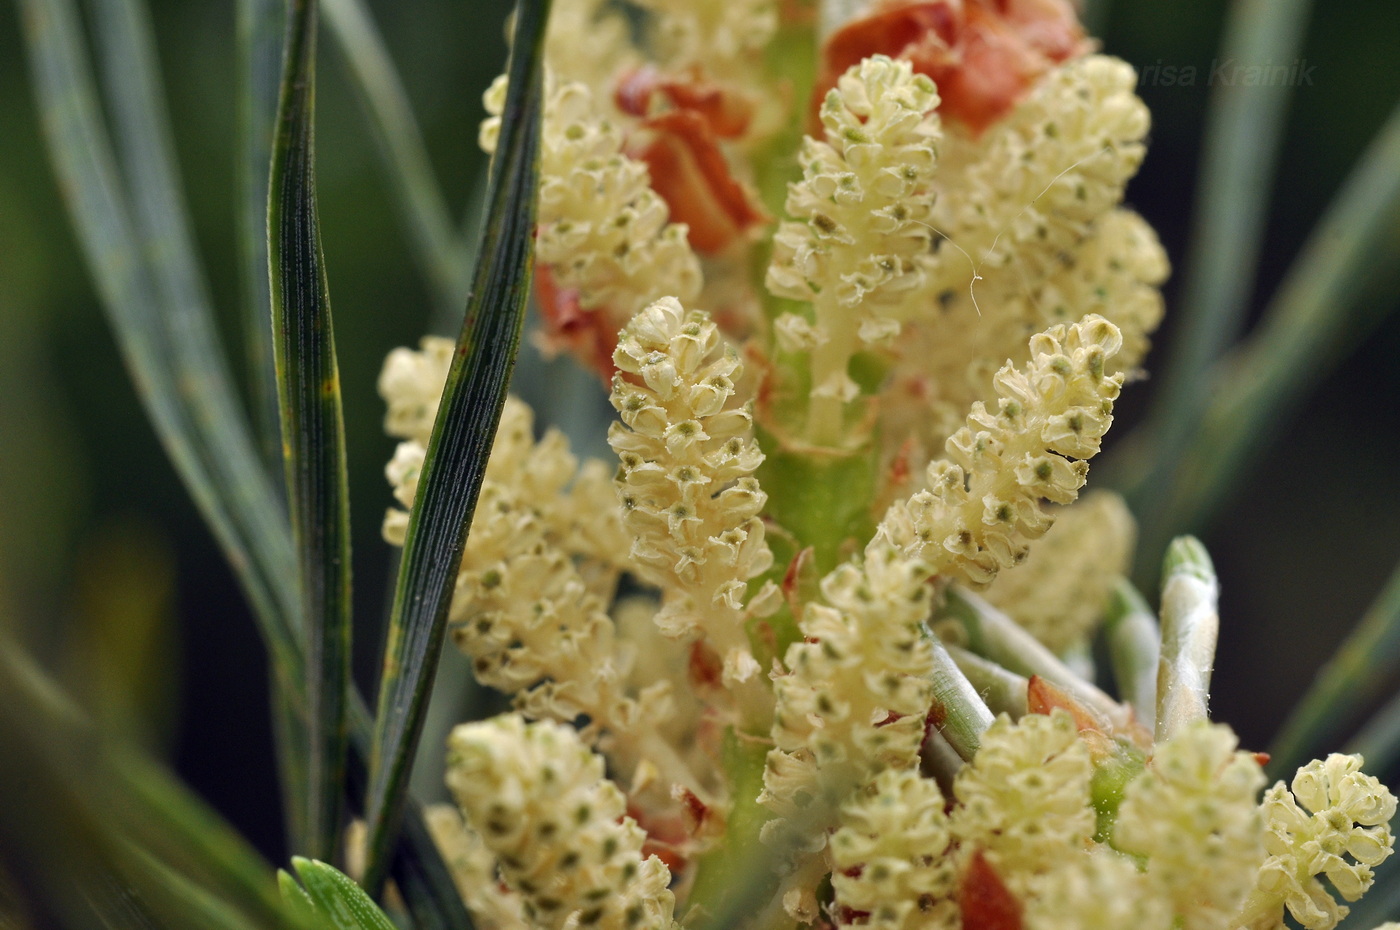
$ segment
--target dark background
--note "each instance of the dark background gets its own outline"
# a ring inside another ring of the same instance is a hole
[[[149,635],[126,637],[139,699],[132,728],[272,858],[283,858],[267,716],[265,658],[237,588],[143,417],[77,251],[38,133],[16,13],[10,7],[0,15],[0,614],[77,692],[104,701],[88,652],[104,641],[114,617]],[[1369,603],[1400,556],[1400,505],[1396,498],[1400,317],[1394,314],[1314,395],[1204,534],[1225,585],[1214,716],[1232,723],[1250,748],[1262,748],[1319,664]],[[324,37],[319,93],[318,138],[322,226],[334,305],[348,430],[354,528],[358,659],[362,677],[373,671],[390,564],[377,527],[390,498],[381,473],[393,445],[382,433],[374,381],[387,349],[416,341],[433,314],[386,193],[381,166],[332,41]],[[1254,300],[1256,314],[1355,159],[1400,96],[1400,9],[1388,0],[1321,5],[1302,54],[1317,70],[1293,97]],[[188,200],[231,353],[241,360],[234,212],[233,9],[230,3],[155,2],[153,11]],[[1142,86],[1155,118],[1150,154],[1127,199],[1155,225],[1175,263],[1184,256],[1209,73],[1225,11],[1222,2],[1120,3],[1111,9],[1103,47],[1139,67],[1195,65],[1195,87]],[[449,202],[462,206],[481,168],[475,142],[482,90],[504,64],[503,0],[372,4],[412,98]],[[1127,431],[1151,383],[1127,391],[1115,435]]]

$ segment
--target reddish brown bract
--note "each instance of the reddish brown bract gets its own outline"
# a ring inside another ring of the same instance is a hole
[[[610,381],[616,369],[612,358],[621,324],[610,316],[607,308],[587,309],[581,306],[577,290],[559,287],[549,267],[541,264],[535,271],[535,298],[540,311],[546,348],[552,351],[567,351],[576,358],[586,363],[602,377],[605,383]]]
[[[681,78],[645,65],[621,77],[615,93],[615,102],[621,111],[642,118],[640,128],[628,139],[626,154],[648,165],[652,189],[668,203],[672,222],[688,224],[690,245],[699,251],[715,253],[736,241],[752,229],[771,220],[739,182],[734,179],[719,145],[719,139],[739,138],[748,128],[754,111],[751,101],[734,90],[694,75]]]
[[[630,138],[626,147],[627,155],[648,165],[652,187],[669,205],[672,222],[686,224],[689,228],[689,241],[697,251],[714,253],[736,241],[750,229],[767,223],[769,219],[732,175],[718,144],[716,135],[704,116],[694,111],[677,109],[647,119],[640,130]]]
[[[645,119],[668,108],[687,110],[700,116],[711,131],[720,138],[737,138],[747,130],[752,119],[753,103],[735,90],[693,75],[683,79],[669,75],[650,65],[645,65],[625,74],[620,78],[615,94],[615,102],[622,112]]]
[[[1041,75],[1057,64],[1091,48],[1068,0],[879,0],[865,16],[847,23],[829,37],[823,50],[821,71],[814,90],[813,113],[842,74],[850,67],[875,53],[908,60],[916,70],[935,80],[941,99],[939,113],[979,133],[1008,113]]]
[[[963,930],[1022,930],[1021,904],[1006,886],[991,864],[987,861],[981,850],[976,850],[971,856],[960,883],[958,894]]]

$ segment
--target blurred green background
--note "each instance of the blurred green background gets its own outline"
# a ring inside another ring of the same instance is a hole
[[[268,719],[265,657],[238,589],[142,415],[82,263],[41,143],[15,10],[9,8],[0,25],[0,617],[113,727],[125,728],[154,748],[276,862],[284,858]],[[1379,590],[1400,555],[1400,413],[1400,314],[1393,313],[1353,357],[1323,383],[1203,534],[1225,585],[1214,716],[1233,723],[1249,747],[1262,749],[1321,663]],[[334,45],[323,37],[318,122],[320,202],[346,409],[354,527],[358,668],[365,680],[374,668],[391,562],[377,529],[390,497],[381,473],[393,445],[382,433],[374,378],[388,349],[415,342],[434,316],[386,189],[382,167]],[[1361,0],[1316,11],[1303,52],[1313,81],[1294,90],[1253,305],[1258,311],[1359,153],[1400,97],[1400,9],[1388,0]],[[236,369],[242,358],[235,228],[233,5],[155,1],[153,12],[189,205]],[[1111,4],[1103,47],[1137,66],[1196,66],[1194,87],[1145,82],[1139,90],[1155,114],[1150,153],[1127,199],[1155,225],[1175,263],[1185,254],[1209,74],[1226,8],[1219,0]],[[504,63],[504,0],[372,4],[378,22],[401,70],[449,202],[464,206],[482,167],[475,140],[481,92]],[[1127,432],[1152,388],[1150,381],[1127,390],[1115,434]],[[523,368],[533,394],[563,378],[558,368]],[[1170,342],[1173,283],[1160,345]]]

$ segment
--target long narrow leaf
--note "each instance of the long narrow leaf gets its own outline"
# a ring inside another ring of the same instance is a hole
[[[426,146],[399,76],[363,0],[324,0],[323,14],[345,58],[352,83],[373,132],[401,218],[439,311],[460,313],[462,294],[467,284],[466,274],[468,249],[456,231],[427,154]]]
[[[182,205],[145,11],[136,2],[100,2],[102,44],[117,127],[126,159],[130,203],[98,110],[70,0],[30,0],[24,5],[35,83],[55,165],[76,226],[126,362],[158,435],[231,563],[255,611],[274,663],[273,702],[299,708],[300,662],[292,632],[297,623],[290,533],[267,472],[259,463],[223,361]],[[279,756],[284,774],[304,767],[294,757],[304,740],[280,726]],[[260,237],[265,239],[265,198],[259,212]]]
[[[202,890],[206,896],[241,914],[246,926],[273,928],[287,925],[268,865],[234,832],[166,772],[135,751],[112,744],[13,642],[0,642],[0,782],[12,822],[27,816],[42,834],[27,837],[26,854],[38,856],[37,868],[57,880],[64,870],[51,868],[70,856],[69,871],[79,866],[136,880],[141,877],[127,870],[131,844]],[[152,887],[167,885],[161,875],[145,872]],[[61,882],[49,892],[62,892]]]
[[[472,930],[473,923],[455,886],[454,880],[424,822],[421,809],[415,799],[408,797],[404,806],[403,826],[393,853],[391,873],[414,919],[417,930]],[[368,783],[368,761],[371,755],[373,722],[368,708],[356,692],[350,703],[351,735],[351,752],[347,774],[350,801],[352,806],[366,799]],[[353,811],[358,815],[363,815],[363,807]]]
[[[936,619],[952,619],[961,623],[966,639],[966,649],[999,664],[1007,670],[1026,677],[1037,676],[1068,692],[1078,700],[1111,720],[1121,717],[1120,708],[1111,698],[1092,683],[1081,678],[1061,660],[1008,616],[971,592],[955,586],[948,589],[945,601],[936,614]]]
[[[1201,178],[1196,194],[1190,251],[1186,260],[1177,329],[1159,387],[1153,394],[1149,425],[1166,449],[1177,448],[1190,432],[1209,396],[1201,375],[1237,339],[1243,327],[1260,250],[1278,150],[1291,90],[1286,84],[1264,87],[1222,82],[1213,88],[1206,117]],[[1311,5],[1310,0],[1233,0],[1218,60],[1247,62],[1288,61],[1296,58]],[[1176,460],[1159,455],[1119,481],[1136,513],[1144,498],[1150,498]]]
[[[167,771],[136,752],[114,750],[109,753],[111,776],[119,794],[114,801],[122,807],[115,819],[127,835],[160,860],[178,867],[185,876],[198,879],[206,888],[239,905],[240,909],[268,920],[277,917],[277,898],[270,883],[270,867],[241,837]]]
[[[46,772],[49,760],[40,753],[22,754],[31,737],[18,735],[20,722],[6,715],[0,717],[0,787],[5,790],[6,803],[0,806],[0,848],[6,849],[7,888],[0,925],[22,913],[27,920],[15,923],[15,930],[52,927],[58,930],[165,930],[145,901],[115,867],[106,842],[81,798]]]
[[[284,820],[284,835],[289,849],[298,848],[309,834],[308,813],[311,807],[310,793],[307,719],[298,694],[296,704],[274,680],[269,686],[269,706]]]
[[[1371,718],[1346,746],[1346,752],[1361,754],[1366,761],[1366,770],[1383,778],[1392,773],[1400,759],[1400,695],[1399,693],[1371,717]]]
[[[1310,688],[1288,717],[1270,749],[1270,773],[1276,777],[1290,776],[1295,768],[1312,756],[1308,754],[1324,748],[1319,743],[1324,734],[1347,725],[1357,710],[1374,699],[1396,681],[1395,668],[1400,662],[1400,567],[1396,567],[1381,592],[1352,632],[1320,672]]]
[[[280,0],[237,0],[238,130],[237,163],[239,254],[243,283],[243,318],[252,407],[261,453],[269,473],[280,477],[282,468],[279,418],[271,332],[269,325],[271,301],[268,272],[267,219],[269,164],[279,96],[285,22],[285,3]]]
[[[437,849],[417,801],[410,796],[407,800],[401,832],[389,872],[408,905],[417,930],[472,930],[473,924],[464,906],[451,874]],[[417,854],[422,849],[432,850],[432,855]]]
[[[1104,621],[1104,633],[1118,697],[1132,706],[1139,722],[1149,729],[1155,728],[1157,680],[1161,641],[1160,628],[1156,618],[1140,593],[1125,579],[1119,579],[1111,596]]]
[[[73,890],[91,913],[90,917],[77,917],[71,905],[65,909],[74,925],[86,928],[100,926],[107,930],[167,930],[153,914],[150,906],[135,889],[112,869],[100,867],[72,882]]]
[[[1178,336],[1154,402],[1157,410],[1171,415],[1200,390],[1200,374],[1241,334],[1264,231],[1276,160],[1292,88],[1285,81],[1269,87],[1221,81],[1212,89],[1204,136],[1202,175],[1195,201],[1193,232],[1183,278]],[[1219,57],[1223,61],[1261,62],[1290,61],[1298,56],[1312,0],[1233,0]]]
[[[142,0],[97,0],[99,45],[105,70],[104,88],[110,101],[124,179],[140,247],[159,297],[154,306],[171,351],[169,362],[178,382],[198,450],[231,517],[256,544],[275,548],[286,539],[286,518],[257,455],[217,331],[213,309],[187,219],[157,68],[148,15]],[[279,574],[280,592],[286,596],[290,575]]]
[[[299,659],[293,632],[297,617],[290,533],[267,476],[258,463],[251,437],[236,410],[209,409],[219,397],[232,398],[227,385],[216,383],[223,370],[206,307],[196,304],[169,307],[170,289],[159,286],[150,263],[165,253],[142,245],[161,241],[159,235],[135,221],[102,120],[81,41],[82,33],[71,0],[20,0],[35,89],[53,163],[81,244],[126,363],[162,443],[229,560],[255,610],[275,665],[275,677],[285,685],[299,680]],[[146,225],[157,221],[145,210]],[[149,188],[142,196],[160,196]]]
[[[223,356],[209,324],[213,314],[186,217],[156,63],[148,11],[140,0],[96,0],[106,87],[114,109],[130,189],[135,192],[137,217],[154,247],[147,250],[158,276],[164,279],[171,313],[182,318],[201,377],[183,379],[205,395],[198,404],[216,413],[202,418],[214,425],[241,422],[243,415],[230,404],[232,382],[223,369]],[[256,195],[256,210],[244,210],[244,221],[253,220],[254,234],[244,236],[242,255],[250,302],[257,306],[257,325],[247,329],[254,370],[252,384],[265,474],[280,474],[281,445],[277,432],[275,385],[272,370],[266,239],[267,174],[281,57],[282,5],[271,0],[259,0],[257,10],[239,9],[240,41],[254,58],[240,102],[240,132],[247,138],[240,154],[240,184],[244,202]],[[305,736],[300,714],[293,709],[301,697],[282,693],[284,680],[300,680],[274,675],[270,698],[278,717],[274,728],[284,804],[291,839],[304,835],[301,823],[305,806]],[[253,467],[238,445],[216,437],[207,456],[213,471],[234,462],[242,473]],[[269,463],[276,461],[277,472],[266,471]],[[271,403],[270,417],[263,408]]]
[[[293,858],[293,865],[316,912],[335,930],[394,930],[394,925],[388,918],[354,881],[333,867],[322,862]]]
[[[118,867],[123,875],[144,897],[152,902],[152,910],[166,918],[166,926],[204,930],[248,930],[247,918],[235,909],[188,878],[179,870],[161,861],[137,845],[128,843],[118,846]]]
[[[397,830],[409,776],[440,651],[454,583],[520,337],[532,263],[542,82],[541,48],[549,0],[522,0],[517,9],[516,32],[509,71],[511,84],[493,169],[486,230],[463,328],[426,455],[405,544],[387,638],[377,711],[367,804],[368,853],[366,887],[376,894],[387,873],[388,853]]]
[[[288,33],[269,188],[268,220],[274,349],[289,503],[297,551],[306,635],[306,715],[309,744],[307,830],[303,850],[330,861],[338,852],[344,791],[344,763],[348,742],[346,703],[350,679],[350,534],[343,416],[325,264],[321,248],[316,202],[314,129],[316,0],[294,0]]]
[[[101,85],[109,100],[122,171],[142,249],[161,298],[157,305],[175,352],[171,360],[188,395],[187,406],[206,461],[221,486],[236,492],[248,481],[262,482],[232,379],[214,321],[215,316],[184,201],[157,64],[149,15],[144,0],[94,0],[99,51],[105,77]],[[232,498],[236,518],[280,527],[285,521],[273,497],[243,494]]]
[[[1179,464],[1167,485],[1155,488],[1151,504],[1138,510],[1141,535],[1138,550],[1141,559],[1160,550],[1174,531],[1203,529],[1209,517],[1242,477],[1252,459],[1274,439],[1284,418],[1297,406],[1309,386],[1324,378],[1383,318],[1400,283],[1400,266],[1392,259],[1400,250],[1400,127],[1400,109],[1396,108],[1357,164],[1289,270],[1255,334],[1214,368],[1208,381],[1211,403],[1183,448],[1157,447],[1157,454],[1175,459]],[[1137,566],[1142,580],[1150,578],[1150,566]]]
[[[932,658],[928,673],[932,685],[933,697],[930,719],[935,729],[952,747],[964,761],[971,761],[981,744],[981,738],[993,721],[993,716],[977,689],[954,661],[943,644],[930,634]]]
[[[81,244],[125,360],[149,416],[176,469],[213,530],[253,606],[274,666],[274,684],[284,701],[282,712],[294,727],[302,723],[301,689],[289,686],[304,679],[303,647],[295,632],[300,618],[290,529],[270,482],[259,468],[247,469],[247,479],[233,489],[224,489],[201,449],[189,388],[204,376],[197,361],[185,362],[177,371],[176,356],[189,350],[170,336],[170,319],[161,315],[158,291],[144,257],[97,102],[81,39],[82,32],[71,0],[20,0],[34,86],[53,163]],[[433,898],[447,902],[451,886],[436,850],[420,826],[397,847],[396,861],[422,864],[421,873],[438,882]],[[362,705],[355,723],[367,756],[372,722]],[[468,926],[459,900],[444,918],[447,926]],[[221,460],[224,465],[256,462],[251,438],[243,439],[248,454]],[[224,423],[225,429],[251,437],[245,423]],[[264,515],[257,521],[246,520],[250,509]],[[298,771],[293,760],[287,771]]]

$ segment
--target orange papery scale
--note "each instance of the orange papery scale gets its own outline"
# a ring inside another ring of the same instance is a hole
[[[685,866],[688,858],[680,851],[690,837],[682,816],[675,814],[663,815],[654,813],[634,804],[629,804],[626,813],[647,833],[647,838],[643,843],[641,854],[643,858],[655,855],[675,874]]]
[[[988,6],[998,10],[1000,14],[1028,44],[1057,63],[1088,51],[1092,43],[1085,35],[1073,5],[1063,0],[994,0]]]
[[[809,26],[816,22],[816,0],[779,0],[778,7],[780,22],[789,26]]]
[[[1070,713],[1074,719],[1076,727],[1080,732],[1091,731],[1103,732],[1109,729],[1109,724],[1101,715],[1077,700],[1068,693],[1049,681],[1034,674],[1029,680],[1027,700],[1029,713],[1048,715],[1055,709],[1063,709]]]
[[[673,107],[698,114],[714,134],[721,138],[737,138],[747,130],[752,120],[754,107],[751,100],[734,89],[706,80],[694,74],[683,77],[668,74],[651,65],[644,65],[625,74],[620,78],[615,94],[616,105],[623,112],[645,119]]]
[[[751,229],[769,222],[768,216],[733,177],[718,144],[717,137],[704,116],[695,111],[676,109],[648,118],[626,144],[627,155],[648,165],[652,189],[669,205],[671,221],[688,225],[690,243],[697,251],[714,253],[743,238]]]
[[[961,878],[958,894],[963,930],[1022,930],[1022,909],[1020,903],[1007,887],[981,850],[974,850]]]
[[[710,806],[691,790],[681,785],[677,785],[673,788],[672,797],[681,804],[684,831],[692,836],[699,835],[706,827],[711,826],[712,812]]]
[[[812,116],[815,125],[821,101],[846,70],[874,53],[908,60],[916,71],[933,78],[940,96],[939,115],[959,122],[978,134],[1007,114],[1041,75],[1057,64],[1091,48],[1068,0],[879,0],[867,15],[857,18],[833,32],[824,45],[819,76],[814,89]]]
[[[578,290],[559,287],[548,265],[539,265],[535,271],[535,297],[541,316],[546,348],[552,351],[566,351],[589,366],[602,377],[606,384],[617,370],[612,357],[617,344],[618,332],[623,324],[611,318],[604,308],[586,309],[581,305]]]
[[[689,653],[688,670],[690,683],[701,691],[711,690],[720,687],[722,679],[723,665],[721,658],[710,648],[702,642],[696,642],[691,645]]]
[[[1080,702],[1067,692],[1040,676],[1033,676],[1029,679],[1027,699],[1028,712],[1048,715],[1056,708],[1066,710],[1074,719],[1077,730],[1090,749],[1096,760],[1100,760],[1114,753],[1114,736],[1123,739],[1143,750],[1150,750],[1153,744],[1152,735],[1130,714],[1116,726],[1096,709]]]
[[[1042,677],[1033,675],[1029,680],[1027,699],[1028,713],[1048,715],[1055,709],[1065,710],[1072,716],[1080,736],[1096,759],[1104,758],[1112,753],[1111,724],[1093,709],[1088,707],[1060,688]]]
[[[782,593],[792,612],[794,619],[800,621],[805,604],[815,601],[819,591],[820,575],[816,563],[814,547],[808,546],[797,553],[786,570],[780,587]]]
[[[837,915],[839,922],[837,926],[844,927],[857,926],[866,923],[871,915],[870,911],[857,910],[843,905],[839,907],[839,911]],[[848,870],[856,873],[853,877],[857,877],[860,870]]]

